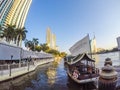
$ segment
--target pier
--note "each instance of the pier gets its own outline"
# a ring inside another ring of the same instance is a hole
[[[14,46],[4,43],[0,42],[0,48],[3,50],[0,50],[0,64],[1,62],[0,67],[0,82],[7,81],[14,78],[24,75],[33,71],[40,65],[48,63],[54,61],[54,59],[53,55],[46,53],[42,51],[41,52],[37,52],[25,50],[19,47]]]

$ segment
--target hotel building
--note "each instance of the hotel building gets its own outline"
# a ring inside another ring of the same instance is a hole
[[[16,25],[16,28],[20,28],[24,27],[25,22],[28,11],[31,4],[32,0],[14,0],[14,2],[6,18],[5,26],[6,24],[15,25]]]
[[[0,0],[0,26],[2,27],[6,27],[7,24],[11,25],[15,25],[17,29],[18,28],[23,28],[24,26],[28,11],[29,11],[30,6],[32,2],[32,0]],[[22,46],[21,45],[22,40],[21,40],[18,46]],[[10,43],[12,44],[16,43],[14,42]],[[1,40],[6,41],[4,40],[0,38]],[[0,35],[2,31],[0,30],[1,31],[0,33]]]
[[[96,53],[97,51],[96,39],[95,36],[94,37],[91,41],[91,51],[92,53]]]
[[[53,49],[57,50],[56,41],[56,35],[52,33],[49,27],[47,28],[46,37],[46,42],[49,47]]]
[[[3,26],[5,22],[7,16],[13,4],[14,0],[0,0],[0,25]]]

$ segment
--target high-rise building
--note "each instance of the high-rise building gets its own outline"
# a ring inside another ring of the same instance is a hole
[[[53,49],[57,50],[56,41],[56,35],[51,32],[50,28],[47,28],[46,37],[46,42],[49,47]]]
[[[97,51],[96,40],[95,35],[94,37],[91,41],[91,51],[92,53],[96,53]]]
[[[49,26],[47,29],[46,38],[46,42],[49,47],[51,47],[51,32]]]
[[[20,28],[24,27],[25,22],[28,11],[31,4],[32,0],[14,0],[14,2],[7,16],[6,20],[5,25],[8,24],[12,25],[16,25],[16,28]]]
[[[7,16],[13,4],[14,0],[0,0],[0,25],[3,26],[5,22]]]
[[[15,25],[17,29],[18,28],[23,28],[24,26],[27,14],[32,1],[33,0],[0,0],[0,24],[2,27],[6,27],[7,24],[11,25]],[[18,46],[21,46],[22,39],[21,41],[20,39],[20,42]],[[13,44],[14,44],[14,42],[10,43]],[[1,35],[1,31],[0,33]]]
[[[52,40],[51,44],[53,49],[56,49],[56,35],[54,34],[52,34]]]

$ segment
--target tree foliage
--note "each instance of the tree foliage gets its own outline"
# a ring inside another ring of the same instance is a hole
[[[16,28],[16,26],[15,25],[11,25],[7,24],[6,27],[2,28],[4,27],[0,26],[0,33],[1,31],[0,36],[1,38],[5,37],[6,40],[9,44],[11,41],[14,42],[16,44],[18,45],[16,46],[21,46],[22,42],[22,40],[25,40],[26,39],[26,35],[27,31],[25,28],[26,27],[20,28]]]
[[[67,55],[65,52],[60,52],[57,50],[52,49],[45,43],[39,45],[38,39],[37,38],[33,38],[31,42],[31,40],[27,40],[26,38],[25,43],[25,47],[29,49],[29,50],[36,51],[40,52],[41,50],[47,53],[49,53],[55,56],[58,56],[63,57]]]

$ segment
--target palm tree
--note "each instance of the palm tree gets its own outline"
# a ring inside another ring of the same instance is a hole
[[[40,44],[42,50],[46,52],[47,52],[51,49],[49,47],[45,42],[44,44]]]
[[[24,43],[25,43],[25,47],[28,48],[29,48],[29,50],[35,51],[35,47],[37,47],[39,42],[38,43],[38,39],[37,38],[33,38],[31,42],[31,40],[27,40],[27,38]]]
[[[30,49],[28,50],[32,50],[34,46],[32,41],[26,39],[24,43],[25,43],[25,47],[28,48]]]
[[[0,24],[0,38],[4,37],[3,36],[3,29],[4,29]]]
[[[33,41],[34,45],[36,45],[37,46],[39,42],[38,39],[39,38],[33,38],[32,43]]]
[[[25,27],[21,28],[17,28],[16,31],[17,37],[16,38],[17,42],[17,46],[21,46],[22,44],[22,40],[25,40],[26,38],[26,33],[28,32],[25,28]]]
[[[11,43],[9,42],[12,41],[13,41],[16,35],[15,32],[16,34],[15,29],[15,25],[8,25],[7,23],[7,27],[4,29],[3,33],[3,37],[5,37],[7,42]]]
[[[39,38],[33,38],[32,43],[33,41],[34,49],[35,51],[35,46],[37,46],[39,42],[38,39]]]

